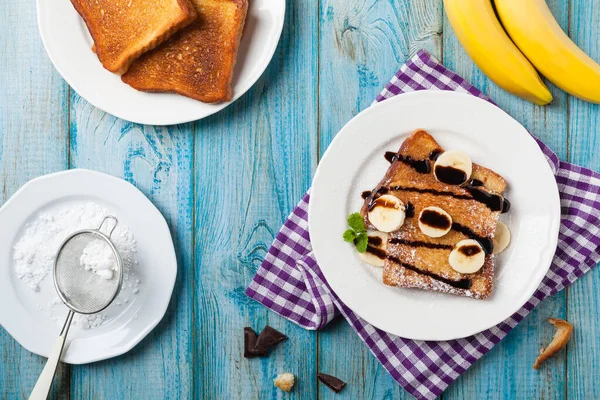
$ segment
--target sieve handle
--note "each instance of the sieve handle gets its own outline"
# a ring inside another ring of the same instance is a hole
[[[107,215],[102,221],[98,228],[97,229],[98,231],[102,231],[101,230],[107,220],[112,220],[114,221],[114,225],[108,234],[109,237],[112,237],[111,236],[118,224],[118,219],[115,217],[111,215]]]
[[[49,394],[56,371],[66,340],[69,328],[71,324],[74,314],[73,310],[70,310],[61,332],[52,349],[46,364],[28,400],[46,400]]]

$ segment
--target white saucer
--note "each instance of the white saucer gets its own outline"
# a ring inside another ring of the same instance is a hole
[[[134,287],[136,279],[140,280],[137,294],[128,286],[117,298],[120,304],[114,303],[101,313],[107,316],[102,325],[88,329],[71,328],[62,361],[71,364],[82,364],[110,358],[127,352],[143,339],[158,323],[164,316],[171,297],[177,273],[177,262],[170,232],[165,219],[155,206],[136,188],[127,182],[112,176],[88,170],[76,169],[43,176],[28,182],[11,197],[0,210],[0,324],[24,347],[34,353],[47,357],[60,331],[67,308],[62,304],[49,306],[57,298],[51,272],[41,283],[39,292],[35,292],[16,276],[13,266],[13,247],[23,233],[25,224],[34,220],[43,212],[54,212],[74,204],[93,202],[108,209],[119,219],[119,223],[128,226],[137,242],[137,264],[133,268],[129,281]]]
[[[560,203],[556,181],[545,157],[532,137],[520,124],[499,108],[474,96],[446,91],[419,91],[397,96],[367,109],[351,120],[335,137],[318,166],[312,187],[309,210],[310,237],[316,258],[329,284],[344,303],[365,320],[384,331],[406,338],[424,340],[447,340],[469,336],[498,324],[520,309],[532,295],[547,272],[556,249],[560,220]],[[381,281],[381,269],[367,266],[359,258],[354,248],[342,239],[348,215],[359,210],[362,204],[361,192],[372,189],[383,177],[389,165],[383,156],[386,151],[397,151],[405,138],[417,128],[426,129],[445,149],[460,149],[466,151],[474,161],[499,173],[508,181],[507,197],[512,203],[511,211],[501,217],[512,231],[512,242],[505,252],[497,257],[494,292],[487,301],[413,289],[403,289],[385,286]]]
[[[146,93],[135,90],[121,81],[120,77],[104,69],[95,54],[91,51],[92,40],[82,19],[68,0],[60,1],[36,0],[38,24],[44,46],[55,68],[76,92],[94,106],[122,119],[137,123],[155,125],[170,125],[202,119],[223,109],[244,94],[258,79],[264,71],[273,56],[283,28],[285,9],[285,0],[251,0],[238,55],[233,85],[234,96],[233,101],[215,104],[204,103],[175,94],[163,93]]]

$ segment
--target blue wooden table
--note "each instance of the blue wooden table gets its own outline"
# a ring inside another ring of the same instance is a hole
[[[168,312],[157,328],[130,353],[114,359],[83,366],[60,366],[52,397],[63,399],[260,399],[281,398],[308,399],[385,399],[410,397],[393,381],[343,320],[336,320],[321,332],[307,332],[245,297],[243,293],[285,217],[308,187],[320,156],[341,126],[367,106],[399,66],[420,48],[426,49],[482,90],[565,159],[600,171],[599,107],[566,95],[549,84],[555,99],[550,106],[539,107],[505,93],[485,77],[465,53],[445,18],[441,0],[289,0],[283,35],[272,62],[258,83],[232,106],[205,120],[173,127],[140,126],[119,120],[94,108],[70,89],[50,64],[37,31],[33,0],[4,0],[0,8],[0,205],[28,180],[40,175],[70,168],[88,168],[119,176],[136,185],[158,206],[170,224],[179,258],[179,276]],[[594,269],[568,289],[539,305],[506,339],[469,370],[442,395],[446,399],[600,399],[600,270]],[[0,399],[27,398],[46,360],[28,352],[0,328]],[[600,8],[595,0],[549,0],[550,6],[562,27],[593,59],[600,60]],[[267,323],[288,334],[291,339],[265,359],[243,359],[243,326],[260,329]],[[550,340],[554,330],[544,321],[551,316],[568,319],[575,326],[574,337],[564,350],[537,372],[531,368],[541,346]],[[315,381],[316,371],[337,375],[349,384],[338,396]],[[288,395],[273,387],[272,377],[287,370],[297,375],[298,386]]]

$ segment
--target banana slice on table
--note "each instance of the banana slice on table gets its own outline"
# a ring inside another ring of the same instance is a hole
[[[507,225],[499,221],[498,220],[496,229],[493,240],[493,244],[494,248],[493,254],[498,254],[505,250],[509,244],[511,239],[511,234],[509,229]]]
[[[448,260],[451,267],[459,273],[468,274],[477,272],[483,265],[485,261],[485,253],[482,247],[476,240],[470,239],[465,239],[456,244],[450,254]]]
[[[388,244],[388,234],[383,232],[375,231],[368,231],[367,235],[369,239],[369,246],[366,252],[362,253],[359,253],[359,257],[365,262],[371,265],[378,267],[383,267]],[[376,251],[370,251],[370,249],[374,249]]]
[[[371,224],[379,231],[388,233],[397,230],[404,224],[405,216],[405,205],[400,199],[392,195],[383,195],[374,200],[373,204],[368,214],[368,218]]]
[[[437,180],[443,183],[454,185],[460,185],[466,182],[470,177],[472,173],[472,162],[469,156],[466,152],[459,150],[449,150],[441,154],[437,159],[434,165],[434,174]]]

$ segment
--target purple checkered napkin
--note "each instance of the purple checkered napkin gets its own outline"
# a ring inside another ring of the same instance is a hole
[[[462,373],[500,341],[542,300],[558,292],[595,266],[600,260],[600,174],[559,160],[556,154],[538,140],[540,146],[554,172],[560,193],[562,214],[558,246],[550,270],[533,296],[517,313],[493,328],[463,339],[439,342],[409,340],[383,332],[364,321],[343,304],[328,285],[313,255],[308,232],[308,192],[302,199],[285,222],[252,282],[246,291],[247,295],[288,319],[307,329],[319,329],[341,313],[385,368],[401,386],[418,399],[432,399],[438,396]],[[468,93],[487,100],[491,100],[457,74],[447,69],[428,53],[421,50],[400,69],[377,98],[377,102],[408,91],[439,89]]]

